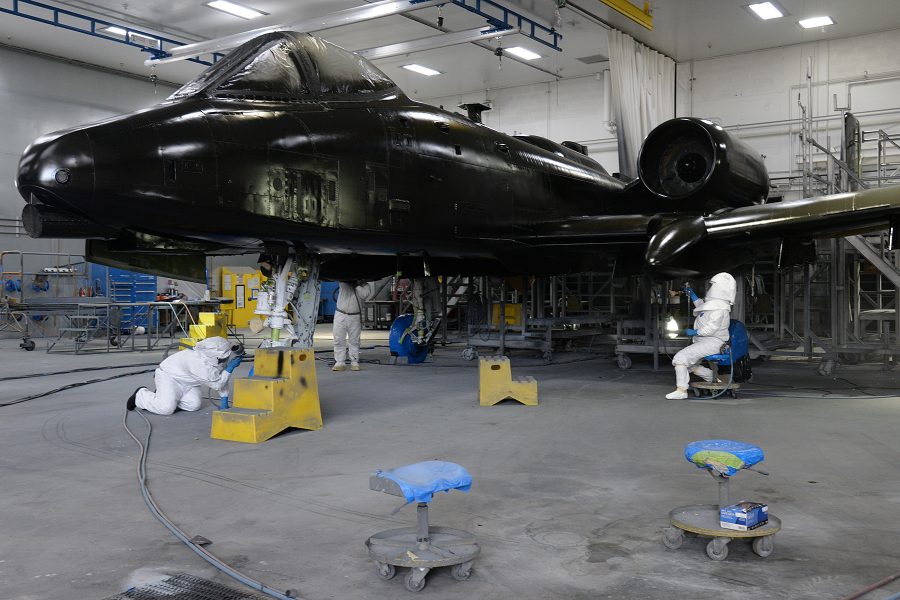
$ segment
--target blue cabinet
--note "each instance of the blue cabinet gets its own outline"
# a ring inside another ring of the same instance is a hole
[[[92,283],[96,294],[109,297],[111,303],[147,303],[156,301],[157,293],[157,276],[148,275],[100,265],[91,264],[90,273]],[[111,314],[110,318],[118,320],[121,333],[129,333],[136,327],[140,326],[147,327],[150,312],[147,306],[123,306],[117,310],[115,315]],[[149,325],[156,325],[154,314],[154,322]]]

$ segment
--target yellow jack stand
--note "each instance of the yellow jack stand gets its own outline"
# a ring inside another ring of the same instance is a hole
[[[254,359],[254,373],[252,377],[236,379],[234,383],[233,408],[214,411],[212,417],[211,438],[250,443],[262,442],[290,427],[313,430],[322,428],[323,424],[320,408],[315,368],[315,361],[312,349],[258,349]]]
[[[479,401],[481,406],[492,406],[505,399],[513,399],[525,405],[538,406],[538,392],[536,380],[531,376],[512,378],[510,362],[508,358],[503,356],[481,358],[479,362]]]
[[[187,346],[193,346],[198,342],[208,338],[217,336],[226,338],[228,337],[227,324],[227,314],[223,313],[201,312],[199,315],[199,323],[190,325],[189,330],[190,337],[180,339],[181,343]]]

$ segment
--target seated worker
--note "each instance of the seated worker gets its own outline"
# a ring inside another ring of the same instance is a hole
[[[127,410],[138,408],[160,415],[172,415],[176,408],[188,411],[196,411],[202,407],[201,386],[207,386],[215,391],[227,390],[227,384],[231,374],[240,364],[242,359],[240,355],[232,356],[234,345],[223,337],[211,337],[200,341],[192,348],[176,352],[161,362],[154,375],[156,391],[154,392],[145,387],[138,388],[128,399],[126,405]]]
[[[373,283],[364,283],[357,285],[341,281],[339,285],[333,324],[333,339],[335,364],[332,371],[345,371],[348,352],[352,371],[360,371],[359,358],[362,322],[361,315],[363,303],[367,301],[373,290]]]
[[[695,306],[693,313],[696,317],[693,328],[687,329],[685,333],[693,338],[692,343],[675,354],[672,360],[676,377],[676,389],[665,396],[668,399],[686,399],[691,372],[708,382],[712,382],[713,376],[712,370],[699,364],[704,357],[719,353],[723,344],[729,340],[730,311],[735,299],[736,287],[734,278],[728,273],[722,272],[712,277],[705,298],[700,299],[689,286],[685,290]]]

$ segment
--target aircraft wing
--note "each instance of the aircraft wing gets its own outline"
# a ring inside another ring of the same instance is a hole
[[[669,222],[658,230],[649,241],[645,256],[646,265],[654,269],[667,271],[701,254],[714,256],[716,248],[742,247],[767,241],[790,239],[807,239],[843,236],[900,225],[900,186],[896,186],[804,199],[734,208],[708,217],[686,217]]]

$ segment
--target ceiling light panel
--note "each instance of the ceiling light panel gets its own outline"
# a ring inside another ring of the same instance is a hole
[[[252,19],[268,14],[253,8],[225,0],[214,0],[205,4],[209,7],[245,19]]]
[[[784,16],[784,11],[777,6],[772,2],[764,2],[747,5],[746,8],[756,15],[759,19],[766,20],[780,18]]]
[[[402,65],[402,68],[422,75],[429,76],[433,76],[442,74],[441,72],[431,68],[424,66],[416,64],[410,64],[408,65]]]
[[[518,47],[505,48],[503,53],[508,53],[525,60],[534,60],[542,57],[541,55],[534,52],[525,48],[516,46]]]
[[[115,26],[111,26],[104,28],[100,31],[115,35],[125,36],[127,32],[124,28],[119,27]]]
[[[822,27],[834,24],[833,19],[829,16],[819,16],[801,20],[799,21],[799,25],[804,28],[808,29],[813,28]]]

